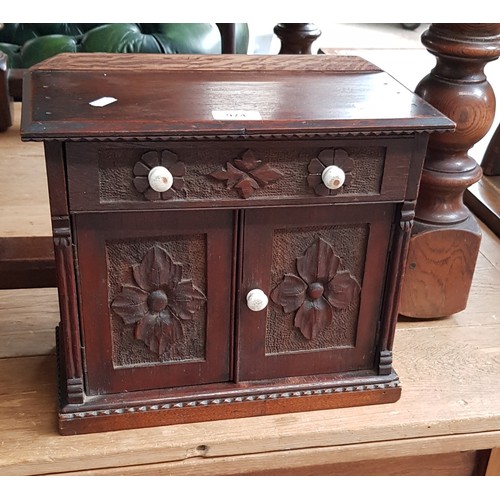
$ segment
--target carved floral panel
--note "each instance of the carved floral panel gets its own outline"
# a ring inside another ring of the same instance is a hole
[[[297,274],[286,273],[281,282],[272,291],[271,297],[274,302],[282,307],[285,314],[294,313],[294,325],[298,328],[305,339],[310,340],[315,339],[319,333],[334,321],[334,309],[347,309],[360,292],[361,287],[358,282],[349,271],[341,269],[341,260],[335,253],[331,245],[321,238],[317,238],[309,247],[304,254],[296,259],[296,266]]]
[[[252,150],[247,150],[242,154],[241,158],[237,158],[227,163],[225,168],[222,167],[218,170],[209,174],[214,178],[220,181],[225,181],[228,189],[234,189],[238,192],[239,196],[245,199],[253,195],[255,191],[274,183],[284,176],[277,170],[272,168],[261,160],[256,158]]]
[[[114,312],[119,315],[125,325],[134,325],[134,337],[142,342],[153,352],[161,356],[185,335],[183,324],[191,319],[207,300],[203,292],[194,285],[191,279],[183,278],[183,266],[172,259],[168,252],[159,246],[154,246],[145,255],[141,262],[132,266],[133,282],[123,285],[119,294],[113,300],[111,306]]]

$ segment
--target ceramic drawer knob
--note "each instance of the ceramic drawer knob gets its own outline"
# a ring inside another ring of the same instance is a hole
[[[323,170],[322,175],[322,180],[324,184],[328,189],[335,190],[341,188],[345,181],[345,172],[339,167],[335,165],[330,165]]]
[[[266,294],[262,290],[258,289],[254,289],[247,293],[246,299],[248,308],[253,311],[260,311],[266,308],[268,302],[268,298]]]
[[[163,192],[167,191],[172,187],[173,183],[173,177],[170,171],[166,168],[162,166],[156,166],[149,171],[148,177],[148,181],[151,188],[155,191],[159,192]]]

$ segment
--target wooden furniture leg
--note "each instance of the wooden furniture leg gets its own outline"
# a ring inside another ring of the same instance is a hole
[[[0,51],[0,132],[7,130],[12,125],[11,106],[11,101],[9,93],[8,79],[7,56]]]
[[[312,23],[279,23],[274,28],[274,32],[281,41],[281,45],[280,54],[311,54],[311,47],[315,40],[321,35],[321,31]]]
[[[481,165],[484,175],[482,179],[476,184],[470,187],[465,193],[464,198],[465,202],[472,212],[480,219],[500,238],[500,127],[499,125],[490,141],[483,158]]]
[[[465,202],[472,212],[481,220],[500,238],[500,175],[485,175],[479,182],[469,187],[466,191],[464,197]]]
[[[445,317],[465,309],[479,249],[481,234],[480,228],[463,201],[464,191],[482,177],[481,167],[468,154],[469,149],[487,133],[493,121],[495,109],[495,95],[483,71],[487,63],[500,57],[500,24],[432,24],[422,36],[422,44],[438,59],[435,68],[417,86],[416,92],[457,123],[456,131],[432,136],[430,140],[421,183],[402,292],[400,310],[401,315],[416,318],[436,318]]]
[[[217,23],[217,26],[221,35],[221,54],[236,54],[236,27],[235,23]]]
[[[13,101],[18,102],[22,102],[22,83],[24,75],[27,70],[23,68],[10,68],[8,71],[8,88],[10,97]]]
[[[485,175],[500,175],[500,125],[499,125],[491,139],[482,161],[481,166]]]

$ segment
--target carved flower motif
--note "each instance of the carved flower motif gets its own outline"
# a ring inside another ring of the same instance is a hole
[[[251,150],[247,150],[240,159],[235,159],[231,162],[227,162],[226,167],[209,174],[215,179],[225,181],[228,189],[235,188],[241,197],[245,199],[253,195],[254,191],[273,183],[282,177],[282,173],[272,168],[267,164],[255,158],[254,154]]]
[[[185,196],[184,181],[184,177],[186,170],[184,163],[178,161],[176,154],[168,150],[164,150],[160,152],[156,151],[149,151],[141,156],[141,160],[136,163],[133,170],[134,177],[133,184],[138,191],[143,194],[146,199],[153,201],[162,199],[165,200],[171,199],[177,192]],[[157,166],[163,166],[169,170],[173,177],[173,184],[171,188],[164,192],[157,192],[151,188],[148,179],[148,175],[151,169]]]
[[[333,308],[340,309],[347,308],[360,291],[360,286],[355,278],[347,270],[339,271],[340,259],[334,252],[331,246],[319,237],[306,251],[303,256],[296,259],[296,264],[298,275],[290,274],[285,275],[282,282],[273,290],[271,297],[274,302],[282,306],[285,313],[296,311],[294,324],[301,332],[304,337],[309,340],[316,338],[319,333],[333,321]]]
[[[349,186],[352,180],[353,161],[345,150],[339,149],[326,149],[321,151],[317,158],[312,159],[308,166],[308,170],[309,174],[307,180],[309,187],[313,188],[316,194],[322,196],[329,196],[336,195],[343,191],[343,187]],[[324,169],[332,164],[342,168],[345,174],[345,180],[342,188],[332,190],[326,187],[322,180],[322,173]]]
[[[112,308],[122,319],[126,325],[135,324],[135,338],[143,341],[151,351],[161,355],[174,343],[181,338],[183,334],[182,321],[192,319],[194,315],[201,307],[206,298],[204,294],[192,284],[192,280],[182,279],[182,265],[174,262],[165,250],[156,246],[148,251],[141,263],[132,266],[133,277],[137,285],[124,285],[121,292],[112,302]]]

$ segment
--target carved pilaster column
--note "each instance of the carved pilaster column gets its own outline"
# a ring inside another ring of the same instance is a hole
[[[386,310],[381,326],[383,332],[390,332],[381,339],[379,358],[379,375],[389,375],[392,370],[392,351],[398,313],[397,305],[400,299],[401,287],[405,266],[405,262],[403,258],[397,265],[393,265],[388,271],[388,275],[386,293],[386,303],[390,305]],[[409,243],[415,215],[415,201],[408,201],[403,204],[399,225],[395,226],[392,252],[396,255],[406,255],[408,250]]]
[[[435,107],[457,123],[456,131],[433,135],[430,139],[417,203],[415,224],[412,234],[401,300],[400,313],[406,316],[417,318],[436,318],[448,316],[465,309],[481,240],[480,228],[463,201],[464,190],[481,178],[481,167],[468,154],[469,149],[485,135],[492,125],[495,109],[495,95],[483,71],[486,64],[500,56],[500,24],[432,24],[422,36],[422,43],[438,59],[435,68],[417,86],[416,92]]]
[[[59,353],[64,361],[65,373],[62,374],[66,384],[61,395],[65,399],[64,403],[82,403],[84,398],[83,377],[83,371],[81,359],[81,345],[78,312],[76,301],[76,282],[73,267],[74,257],[70,225],[68,217],[52,217],[55,259],[58,278],[58,287],[61,322],[60,326],[66,334],[62,335],[58,334]]]
[[[274,32],[281,41],[281,45],[280,54],[311,54],[311,47],[317,38],[321,35],[321,31],[312,23],[279,23],[274,28]]]

